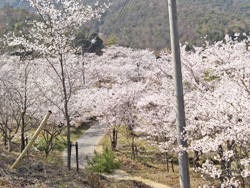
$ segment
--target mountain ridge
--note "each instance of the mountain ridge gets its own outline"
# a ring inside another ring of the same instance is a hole
[[[91,25],[94,32],[99,32],[103,38],[107,43],[112,40],[120,45],[138,48],[149,48],[155,50],[166,48],[170,48],[168,9],[167,0],[110,0],[112,4],[108,10],[104,14],[100,21],[93,21],[86,24]],[[250,28],[248,23],[250,22],[250,0],[177,0],[178,21],[180,41],[182,43],[188,42],[190,50],[193,45],[201,46],[205,40],[212,42],[223,40],[226,33],[233,37],[234,33],[245,33],[249,34]],[[8,3],[14,6],[28,7],[27,2],[23,2],[19,0],[3,0],[0,4]],[[91,4],[96,2],[96,0],[81,0],[85,4]],[[101,2],[103,3],[107,1],[105,0]],[[239,37],[242,38],[243,34]]]

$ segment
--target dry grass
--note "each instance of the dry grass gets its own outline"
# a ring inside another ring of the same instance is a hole
[[[174,172],[172,172],[171,165],[169,163],[169,172],[167,172],[167,167],[165,157],[165,155],[161,153],[158,148],[147,143],[146,141],[136,138],[136,142],[138,150],[138,159],[132,160],[131,157],[131,150],[127,140],[123,135],[119,134],[118,137],[118,144],[116,153],[116,158],[123,161],[121,169],[132,175],[137,176],[141,176],[142,178],[149,179],[153,181],[167,185],[171,187],[176,188],[180,187],[179,180],[179,169],[178,164],[177,155],[172,156],[174,163]],[[210,182],[203,179],[196,173],[193,170],[191,165],[190,170],[190,179],[192,188],[199,188],[197,187],[207,184],[209,186]],[[101,143],[104,147],[110,147],[109,137],[105,136]]]
[[[67,169],[58,163],[45,162],[44,158],[43,153],[39,152],[32,152],[29,157],[29,159],[25,158],[19,165],[18,167],[12,170],[9,169],[16,159],[20,153],[14,152],[10,153],[4,150],[0,149],[0,154],[1,152],[0,159],[1,163],[0,164],[0,187],[59,187],[78,187],[84,185],[88,188],[88,184],[85,178],[86,174],[82,171],[78,174],[73,171],[67,171]],[[34,170],[30,168],[31,164],[36,161],[42,161],[44,170],[40,172]],[[59,156],[54,156],[56,158],[58,158],[54,160],[60,161],[61,160]],[[18,150],[18,147],[15,147],[15,150]],[[0,146],[2,149],[2,144]]]

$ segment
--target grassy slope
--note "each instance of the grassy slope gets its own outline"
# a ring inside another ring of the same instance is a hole
[[[179,188],[179,175],[178,166],[177,155],[171,156],[174,162],[174,172],[172,172],[171,163],[169,163],[169,167],[170,171],[168,173],[166,164],[165,155],[160,152],[158,148],[147,143],[147,141],[136,138],[136,142],[138,150],[138,159],[132,160],[131,157],[131,151],[129,141],[123,134],[119,133],[118,138],[118,144],[116,153],[116,158],[123,161],[121,169],[132,175],[137,176],[141,176],[141,177],[155,181],[159,183],[165,184],[171,187],[175,188]],[[205,180],[200,177],[197,173],[194,173],[192,164],[190,164],[190,179],[192,188],[198,188],[198,187],[206,184],[209,185],[211,180]],[[99,143],[105,148],[110,146],[109,136],[107,136]],[[191,156],[190,157],[191,160]]]

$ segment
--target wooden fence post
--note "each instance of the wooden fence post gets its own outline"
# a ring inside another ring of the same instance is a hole
[[[78,154],[78,143],[77,141],[75,145],[76,153],[76,159],[77,171],[79,174],[79,167]]]

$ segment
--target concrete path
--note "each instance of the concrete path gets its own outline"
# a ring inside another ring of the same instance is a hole
[[[94,150],[97,145],[103,137],[105,133],[105,131],[101,125],[97,122],[87,130],[81,137],[76,140],[78,143],[79,164],[79,168],[80,168],[84,169],[87,165],[86,155],[90,158],[92,158],[94,155]],[[72,167],[76,167],[76,158],[75,147],[72,147],[71,156],[71,165]],[[63,159],[64,165],[67,165],[67,148],[63,153]]]
[[[163,184],[159,183],[146,179],[145,179],[141,177],[132,176],[122,170],[115,170],[115,173],[111,174],[105,174],[103,175],[109,178],[112,178],[120,180],[133,180],[142,182],[152,187],[153,188],[172,188],[168,186]]]

